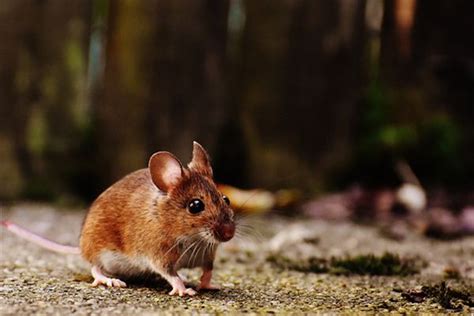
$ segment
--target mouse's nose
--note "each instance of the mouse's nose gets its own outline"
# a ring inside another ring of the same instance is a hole
[[[220,241],[225,242],[233,238],[235,231],[235,225],[232,221],[227,223],[222,223],[217,225],[214,230],[214,234],[216,238]]]

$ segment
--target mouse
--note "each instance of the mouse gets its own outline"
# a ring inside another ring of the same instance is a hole
[[[161,151],[152,154],[147,167],[128,174],[101,193],[91,205],[86,215],[82,228],[78,247],[62,245],[39,236],[9,221],[2,221],[2,225],[14,233],[44,247],[58,252],[79,254],[90,263],[94,286],[103,285],[109,287],[127,287],[124,281],[147,275],[159,275],[171,285],[170,295],[193,296],[200,290],[212,290],[220,288],[211,283],[215,256],[219,245],[232,239],[236,230],[236,223],[229,199],[219,191],[213,179],[213,172],[209,155],[199,143],[193,142],[192,161],[185,167],[171,152]],[[178,271],[183,268],[197,268],[202,268],[199,286],[195,289],[186,286]]]

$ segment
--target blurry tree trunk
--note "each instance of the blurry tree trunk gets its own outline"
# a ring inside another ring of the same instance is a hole
[[[152,132],[148,137],[151,149],[164,148],[174,151],[184,162],[190,158],[193,140],[199,141],[212,154],[215,150],[219,132],[228,114],[225,70],[227,33],[227,19],[229,4],[228,0],[215,1],[211,0],[179,1],[159,1],[155,26],[156,30],[154,40],[155,48],[153,62],[154,69],[149,80],[153,84],[152,105],[147,121]]]
[[[326,173],[338,164],[334,157],[343,157],[350,142],[350,124],[353,118],[363,82],[365,32],[364,23],[364,1],[250,1],[246,2],[247,21],[244,36],[244,51],[242,72],[243,82],[241,103],[243,107],[242,118],[250,153],[250,174],[254,183],[269,187],[294,186],[314,190],[319,189]],[[287,65],[282,69],[281,64]]]
[[[208,0],[190,1],[140,1],[111,1],[103,104],[98,107],[101,164],[106,183],[116,179],[135,169],[145,167],[150,153],[159,150],[168,150],[174,153],[185,162],[190,158],[193,140],[200,141],[212,154],[225,113],[225,80],[223,70],[225,58],[226,28],[228,1],[212,1]]]
[[[15,77],[17,60],[20,47],[19,34],[23,33],[25,26],[17,24],[14,28],[14,23],[23,12],[21,2],[12,2],[7,4],[2,4],[3,8],[0,11],[0,34],[3,42],[0,46],[0,115],[0,182],[4,184],[0,188],[0,200],[17,197],[23,189],[24,176],[21,169],[22,165],[18,161],[21,156],[18,153],[20,150],[18,145],[19,141],[24,139],[24,128],[26,120],[27,110],[25,106],[18,103],[18,94],[14,79]]]
[[[5,196],[13,197],[22,191],[26,191],[27,196],[39,198],[50,197],[53,192],[68,192],[70,171],[64,161],[68,161],[80,142],[81,132],[87,123],[85,109],[86,89],[85,85],[87,46],[88,35],[89,1],[73,0],[67,2],[56,0],[42,1],[24,0],[2,2],[0,12],[0,33],[2,40],[0,51],[0,88],[1,106],[0,143],[10,143],[0,145],[11,168],[3,166],[2,177],[6,177],[13,183],[24,183],[14,189],[0,190],[0,197]],[[18,170],[18,164],[22,171],[21,176]],[[65,184],[60,178],[67,179]],[[19,181],[22,176],[23,182]]]
[[[407,83],[404,81],[413,79],[412,73],[413,61],[412,49],[413,37],[413,29],[415,12],[417,5],[417,0],[386,0],[384,3],[384,10],[383,25],[381,37],[382,38],[381,57],[381,65],[382,79],[387,80],[393,80],[395,84],[402,83]]]
[[[98,149],[99,157],[97,164],[102,181],[101,185],[103,189],[113,181],[123,176],[129,172],[145,166],[147,153],[146,143],[148,138],[144,124],[146,117],[146,108],[150,102],[149,97],[152,86],[147,80],[146,73],[150,71],[151,56],[154,52],[152,39],[153,31],[153,22],[156,17],[156,12],[152,9],[156,1],[146,1],[133,0],[129,1],[110,1],[109,18],[107,32],[105,78],[103,95],[96,105],[97,127],[97,142],[101,145]]]

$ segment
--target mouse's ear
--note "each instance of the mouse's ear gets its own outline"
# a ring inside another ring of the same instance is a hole
[[[171,153],[162,151],[163,152],[158,152],[152,155],[149,161],[149,169],[153,183],[163,192],[167,192],[179,182],[183,176],[183,169],[182,165],[178,159],[173,155]]]
[[[194,170],[200,173],[209,177],[212,177],[213,173],[212,168],[210,162],[210,158],[206,151],[200,144],[195,141],[193,143],[193,156],[191,161],[188,165],[188,169]]]

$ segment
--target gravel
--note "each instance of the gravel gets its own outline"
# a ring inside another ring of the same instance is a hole
[[[474,308],[464,305],[458,310],[445,309],[432,298],[419,303],[412,303],[403,298],[402,292],[445,281],[451,287],[461,287],[472,293],[474,285],[474,237],[445,241],[430,240],[410,232],[403,241],[396,241],[385,238],[377,228],[349,223],[338,223],[268,216],[263,218],[248,219],[246,225],[252,226],[243,230],[246,236],[234,239],[220,248],[215,267],[214,282],[222,287],[221,291],[203,292],[194,297],[171,297],[167,293],[171,288],[165,283],[132,284],[126,288],[92,287],[88,264],[79,256],[53,253],[21,240],[0,227],[0,315],[34,314],[90,314],[95,315],[112,314],[184,314],[334,312],[349,314],[356,312],[377,312],[410,313],[425,312],[436,313],[457,312],[474,313]],[[266,260],[270,254],[301,260],[312,256],[324,258],[351,256],[361,254],[381,254],[388,251],[404,257],[417,258],[428,263],[420,273],[413,276],[383,276],[335,275],[319,273],[306,273],[283,269]],[[84,210],[65,210],[54,206],[23,203],[1,208],[1,218],[11,220],[47,237],[66,244],[77,245]],[[199,277],[199,270],[184,270],[190,284],[196,285]],[[455,279],[446,279],[445,270],[457,271]]]

